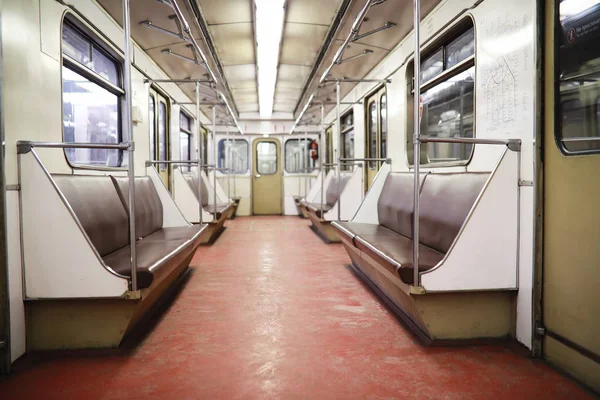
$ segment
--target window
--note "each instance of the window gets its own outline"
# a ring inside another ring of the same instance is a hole
[[[156,105],[156,101],[154,96],[151,93],[149,96],[149,123],[150,145],[150,159],[154,159],[155,149],[156,127],[155,119],[156,117],[155,113]]]
[[[380,119],[381,133],[380,154],[380,158],[387,158],[387,97],[385,93],[380,96]]]
[[[120,117],[121,99],[124,93],[121,83],[119,62],[95,42],[90,36],[78,29],[70,20],[65,19],[62,32],[63,63],[62,70],[63,132],[64,142],[101,143],[106,144],[122,142]],[[113,167],[121,166],[122,152],[118,150],[96,149],[65,149],[66,158],[71,165]]]
[[[285,142],[285,170],[289,173],[309,173],[306,169],[312,167],[312,164],[309,151],[309,147],[312,140],[298,139],[290,139]]]
[[[218,168],[226,168],[233,170],[232,173],[237,174],[244,174],[248,172],[249,166],[248,160],[249,148],[248,141],[241,139],[230,139],[232,140],[221,139],[218,144]],[[224,171],[224,173],[231,173],[230,171]]]
[[[474,131],[474,118],[475,56],[474,29],[469,19],[469,26],[461,30],[459,35],[433,49],[424,56],[421,65],[421,96],[423,104],[423,113],[421,121],[421,135],[433,137],[452,138],[473,137]],[[446,162],[464,164],[470,159],[473,147],[469,144],[435,143],[421,144],[421,164]],[[413,132],[413,89],[408,100],[409,126],[407,137],[407,147],[409,163],[413,164],[413,144],[412,140]],[[411,81],[413,76],[413,66],[408,68],[408,80]],[[386,117],[382,114],[382,120]]]
[[[203,126],[201,126],[202,149],[202,154],[203,152],[202,158],[202,162],[206,164],[208,161],[208,130]]]
[[[192,118],[188,116],[182,112],[180,112],[180,160],[191,160],[192,140]],[[181,170],[187,172],[191,171],[191,165],[181,165]]]
[[[158,160],[160,161],[167,160],[167,107],[165,102],[159,100],[158,126]],[[160,164],[159,166],[161,172],[165,172],[167,169],[167,164]]]
[[[341,158],[354,158],[354,141],[353,118],[353,113],[351,112],[341,118],[342,124],[341,145]],[[353,169],[348,165],[346,166],[341,166],[341,169],[346,170]]]
[[[330,164],[334,162],[333,159],[333,145],[332,141],[333,137],[332,132],[333,132],[333,128],[331,126],[326,129],[325,134],[326,137],[325,142],[325,151],[326,149],[325,157],[325,163]]]
[[[377,101],[373,100],[369,105],[368,112],[368,151],[367,158],[377,158],[377,146],[378,142],[377,137],[377,130],[378,118]],[[373,161],[369,162],[369,166],[372,170],[376,168],[377,163]]]
[[[257,144],[256,151],[256,157],[257,163],[256,167],[258,174],[265,175],[272,175],[277,173],[277,147],[276,143],[263,141]]]
[[[556,57],[558,61],[556,70],[559,87],[556,91],[556,140],[562,152],[567,155],[596,153],[600,152],[600,49],[597,44],[600,34],[596,24],[600,16],[600,1],[590,1],[584,2],[572,0],[563,0],[558,4],[557,41]]]

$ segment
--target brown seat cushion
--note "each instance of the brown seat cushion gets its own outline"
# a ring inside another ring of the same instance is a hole
[[[414,183],[414,175],[410,173],[393,172],[388,175],[377,204],[379,224],[403,235],[408,238],[412,238],[413,224]],[[421,186],[424,183],[425,175],[421,175]]]
[[[135,177],[135,194],[136,198],[135,205],[136,229],[136,237],[141,238],[145,237],[162,228],[163,220],[163,209],[161,200],[150,177]],[[129,212],[129,179],[126,177],[114,177],[113,175],[112,179],[123,203],[123,207]]]
[[[149,240],[141,240],[136,244],[138,289],[143,289],[149,287],[153,281],[169,271],[169,269],[179,265],[191,254],[193,247],[191,242],[184,240],[158,241]],[[130,251],[130,247],[128,246],[103,257],[104,262],[112,269],[116,272],[127,277],[131,277]]]
[[[128,216],[111,178],[107,176],[69,175],[63,175],[57,174],[52,177],[74,212],[90,240],[101,257],[129,245],[129,227]]]
[[[345,173],[339,176],[335,175],[331,179],[327,188],[324,201],[325,200],[326,204],[332,207],[337,203],[338,199],[338,194],[342,193],[346,185],[351,177],[351,174]]]
[[[315,213],[318,218],[322,218],[323,214],[324,214],[329,211],[333,208],[333,206],[325,203],[322,206],[321,203],[303,203],[303,204],[307,209],[310,213],[311,212]]]
[[[207,227],[207,225],[188,225],[190,226],[174,227],[162,228],[141,240],[146,241],[181,241],[190,240],[196,247],[200,242],[202,233]]]
[[[377,233],[386,234],[389,230],[380,225],[375,224],[361,223],[339,221],[335,221],[333,225],[340,233],[352,240],[357,236],[362,235],[372,235]]]
[[[409,284],[413,284],[413,241],[395,232],[381,226],[379,231],[373,234],[368,234],[358,235],[355,239],[356,247],[368,254],[391,272],[399,276],[404,283]],[[429,270],[439,263],[445,255],[424,245],[419,245],[419,271],[422,272]],[[393,263],[373,251],[369,245],[375,248],[380,252],[384,254],[396,263]]]
[[[433,174],[428,175],[423,185],[420,197],[420,242],[443,253],[447,252],[455,239],[484,185],[489,177],[489,173],[467,173]]]
[[[216,206],[213,204],[203,205],[203,209],[208,213],[211,214],[215,214],[216,211],[216,219],[220,219],[222,215],[230,210],[230,207],[234,206],[232,202],[231,204],[218,203],[217,202]]]

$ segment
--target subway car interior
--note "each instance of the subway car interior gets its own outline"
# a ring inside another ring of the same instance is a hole
[[[0,399],[303,399],[589,399],[600,395],[600,179],[592,177],[600,163],[600,0],[0,0]]]

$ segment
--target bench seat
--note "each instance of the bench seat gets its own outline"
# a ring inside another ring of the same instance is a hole
[[[412,285],[413,281],[413,250],[414,242],[410,239],[390,229],[380,225],[363,223],[341,222],[342,223],[335,222],[335,227],[339,230],[342,235],[351,240],[353,245],[373,258],[389,271],[396,275],[406,284]],[[420,244],[419,249],[419,271],[424,272],[436,266],[443,259],[444,254],[428,247],[424,245]]]
[[[207,225],[196,225],[162,228],[147,236],[142,240],[147,241],[191,241],[196,246],[200,244],[202,234],[206,230]]]
[[[329,204],[325,203],[324,204],[318,203],[304,203],[305,207],[311,212],[315,214],[320,218],[322,218],[324,213],[325,213],[333,209],[333,206]]]
[[[203,179],[201,180],[202,190],[202,206],[205,211],[210,214],[216,214],[216,220],[221,220],[221,216],[228,216],[233,213],[239,204],[239,199],[237,202],[233,201],[229,203],[219,203],[215,204],[209,201],[210,191]],[[198,186],[198,179],[191,174],[184,174],[184,178],[198,200],[199,199]]]
[[[170,265],[180,265],[190,253],[194,244],[188,240],[171,240],[167,241],[151,240],[142,239],[136,244],[138,289],[144,289],[150,287],[153,281],[169,270]],[[103,260],[111,269],[120,274],[131,278],[130,245],[103,257]]]
[[[336,175],[332,177],[326,190],[322,205],[321,202],[308,202],[299,200],[301,204],[306,208],[309,213],[311,213],[318,218],[323,218],[323,215],[329,211],[331,211],[339,199],[338,193],[342,193],[352,174],[342,174],[340,177]]]
[[[129,197],[129,182],[127,178],[102,175],[75,175],[53,174],[52,179],[71,214],[90,246],[84,253],[95,252],[97,257],[91,265],[66,265],[69,271],[78,268],[102,268],[105,273],[113,272],[121,276],[123,293],[112,292],[106,296],[94,294],[59,301],[36,299],[25,303],[29,326],[27,338],[28,347],[34,350],[45,350],[118,347],[128,335],[134,334],[152,314],[160,310],[158,306],[186,277],[190,262],[206,232],[207,225],[189,225],[174,227],[164,227],[163,203],[151,178],[147,176],[135,178],[135,208],[136,250],[137,260],[136,269],[137,291],[131,291],[131,263]],[[40,199],[40,207],[45,204]]]
[[[211,204],[203,205],[203,209],[208,213],[211,214],[215,214],[216,212],[216,220],[221,219],[221,216],[230,212],[232,207],[234,207],[233,203],[228,204],[224,203],[219,203],[215,204]]]
[[[57,174],[52,177],[65,196],[104,263],[118,274],[131,278],[129,234],[129,196],[129,182],[127,177],[102,176],[64,175]],[[137,243],[137,248],[138,289],[147,289],[160,276],[178,268],[184,261],[192,256],[200,242],[207,225],[193,225],[163,228],[163,213],[162,204],[150,177],[135,177],[136,203],[135,214]]]

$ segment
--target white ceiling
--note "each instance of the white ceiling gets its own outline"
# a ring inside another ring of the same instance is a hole
[[[316,102],[327,102],[335,99],[334,84],[319,88],[318,81],[347,35],[356,17],[365,4],[365,0],[287,0],[284,27],[279,60],[279,67],[274,100],[274,115],[297,115],[309,95],[317,90]],[[254,30],[254,0],[179,0],[188,21],[213,70],[221,67],[236,110],[247,117],[258,118],[259,105],[256,72],[256,48]],[[350,60],[334,67],[330,74],[332,78],[363,78],[412,30],[412,0],[387,0],[370,9],[359,33],[364,33],[383,26],[387,22],[394,22],[396,26],[351,43],[344,53],[344,59],[368,50],[373,52],[355,60]],[[155,0],[131,0],[132,37],[172,79],[189,78],[205,79],[205,67],[162,53],[168,48],[177,53],[192,57],[192,53],[183,40],[140,25],[142,21],[151,20],[153,24],[173,31],[177,30],[175,22],[168,16],[174,13],[169,7]],[[121,10],[122,0],[99,0],[101,4],[117,21],[121,21]],[[217,58],[210,57],[210,45],[199,38],[202,36],[192,8],[192,3],[199,12],[199,20],[205,24]],[[422,17],[427,15],[440,0],[421,0]],[[309,111],[304,119],[319,123],[320,113],[317,106]],[[333,24],[341,10],[346,10],[336,32],[332,32]],[[328,49],[319,57],[330,31],[335,34]],[[354,84],[342,84],[342,96],[351,90]],[[193,98],[193,85],[182,85],[183,89]],[[207,100],[211,100],[209,88],[203,88]],[[220,109],[219,114],[225,116],[226,110]],[[210,109],[205,107],[205,114],[210,115]]]

